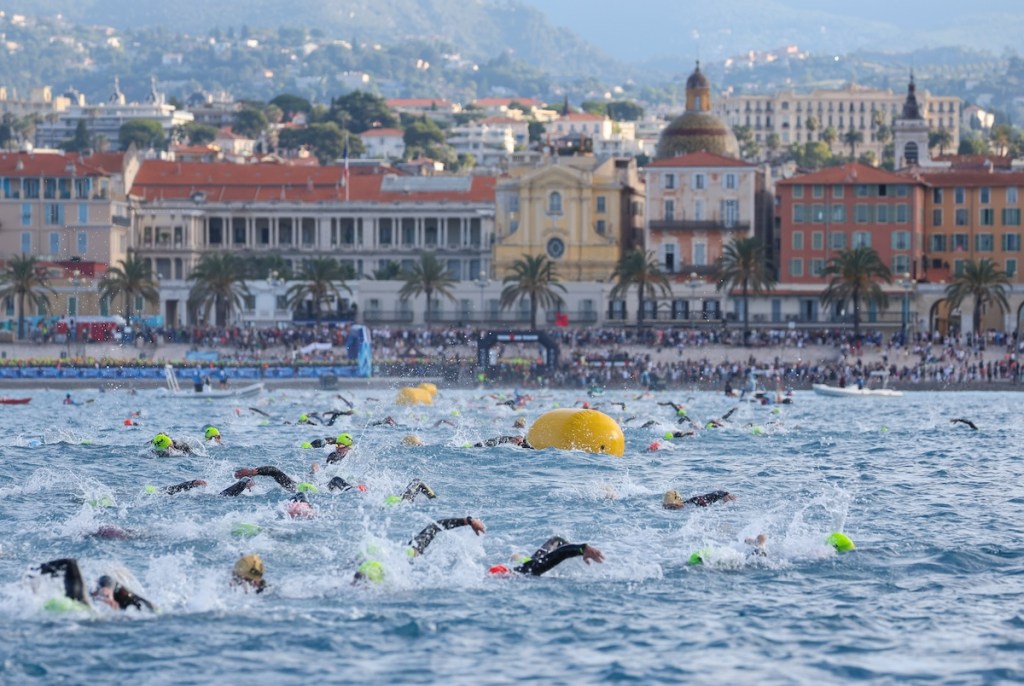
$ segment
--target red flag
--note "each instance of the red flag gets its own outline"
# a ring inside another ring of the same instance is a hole
[[[563,313],[557,313],[555,320],[555,325],[559,327],[567,327],[569,324],[569,319],[567,314]]]

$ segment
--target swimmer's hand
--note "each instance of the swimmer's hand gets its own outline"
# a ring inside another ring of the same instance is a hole
[[[235,479],[240,479],[244,477],[252,477],[257,475],[256,469],[252,468],[239,468],[234,474]]]
[[[732,502],[737,500],[736,496],[730,493],[722,497],[723,502]]]
[[[603,553],[598,549],[588,544],[584,547],[582,555],[584,561],[589,565],[591,561],[599,563],[603,563],[604,559]]]
[[[481,520],[471,517],[467,517],[467,522],[472,529],[478,536],[486,532],[486,528],[484,524]]]

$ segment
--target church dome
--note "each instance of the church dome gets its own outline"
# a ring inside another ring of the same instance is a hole
[[[728,126],[711,112],[710,82],[701,70],[698,62],[695,69],[686,81],[686,112],[672,121],[663,131],[660,137],[657,152],[657,159],[666,159],[691,153],[704,151],[728,157],[739,158],[739,146],[734,134]]]

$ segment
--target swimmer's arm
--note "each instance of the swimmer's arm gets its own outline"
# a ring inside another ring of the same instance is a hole
[[[173,441],[172,447],[184,453],[190,454],[193,452],[191,446],[186,443],[177,441]]]
[[[724,501],[728,502],[736,500],[735,496],[726,491],[720,490],[691,498],[685,502],[703,507],[705,507],[719,501]]]
[[[151,602],[144,598],[125,588],[121,587],[114,598],[119,605],[120,609],[125,610],[129,607],[134,607],[139,610],[148,609],[156,613],[156,608]]]
[[[344,492],[352,489],[355,487],[339,476],[335,476],[330,481],[327,488],[332,491],[337,490]]]
[[[520,566],[515,568],[516,572],[539,576],[552,569],[565,560],[575,557],[582,556],[588,564],[592,561],[602,563],[604,558],[602,553],[597,549],[586,543],[582,544],[568,544],[560,546],[551,552],[535,558]]]
[[[244,491],[253,487],[254,481],[250,478],[241,478],[240,480],[231,486],[223,490],[219,495],[233,497],[240,495]]]
[[[470,516],[462,518],[454,518],[439,520],[426,527],[415,536],[409,543],[413,551],[418,555],[423,553],[438,533],[443,530],[447,530],[464,526],[471,526],[478,536],[486,531],[483,522]]]
[[[425,495],[430,499],[436,498],[436,495],[433,490],[422,481],[417,479],[410,483],[400,498],[404,501],[410,502],[414,501],[417,495],[421,493]]]
[[[65,595],[69,598],[87,605],[89,604],[85,594],[85,586],[76,560],[72,558],[63,558],[46,562],[39,566],[40,573],[54,576],[63,573],[64,577]]]
[[[276,467],[270,466],[263,466],[255,468],[245,468],[237,470],[235,473],[236,478],[251,476],[270,476],[283,488],[291,492],[296,492],[296,482],[289,477]]]
[[[164,489],[167,494],[171,495],[198,487],[206,486],[207,482],[201,479],[197,479],[180,483],[175,485],[169,486]]]

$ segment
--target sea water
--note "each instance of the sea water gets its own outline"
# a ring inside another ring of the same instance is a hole
[[[29,405],[0,407],[0,658],[0,681],[13,684],[366,683],[809,683],[868,682],[992,683],[1024,680],[1024,510],[1021,395],[1005,393],[909,393],[901,398],[825,398],[799,392],[791,405],[761,406],[702,391],[644,395],[609,391],[595,399],[576,392],[539,392],[519,411],[501,404],[501,391],[441,391],[432,407],[396,408],[391,390],[345,392],[357,411],[328,427],[296,425],[299,414],[348,407],[335,393],[278,389],[252,399],[199,400],[166,398],[154,391],[78,391],[80,405],[62,406],[63,392],[39,390]],[[608,413],[625,429],[624,458],[561,451],[463,447],[495,435],[516,433],[512,422],[586,400]],[[43,604],[63,592],[59,580],[33,574],[31,567],[62,556],[77,558],[90,588],[100,574],[112,574],[159,607],[159,614],[134,611],[49,612]],[[572,558],[540,578],[488,576],[486,568],[531,551],[554,534],[603,550],[603,565]],[[266,476],[240,498],[220,497],[237,468],[270,465],[318,485],[315,519],[293,520],[284,513],[289,495]],[[468,515],[484,520],[488,533],[477,538],[467,526],[444,532],[414,561],[405,554],[409,539],[435,519]],[[342,432],[352,433],[357,445],[346,459],[310,476],[310,463],[324,461],[326,450],[300,449],[301,442]],[[267,593],[251,594],[229,585],[233,562],[255,552],[266,562]],[[680,428],[667,400],[681,402],[700,424],[737,407],[725,427],[666,442],[662,434]],[[688,497],[724,488],[737,501],[671,511],[660,506],[668,488]],[[156,458],[147,444],[158,431],[196,445],[196,455]],[[383,583],[353,585],[353,571],[369,556],[385,564]],[[416,477],[430,485],[437,499],[388,505]],[[209,486],[171,496],[146,489],[201,477]],[[324,485],[335,474],[366,487],[365,492],[329,493]],[[841,555],[825,543],[834,530],[850,535],[858,549]],[[767,534],[767,556],[754,556],[743,540]],[[202,426],[218,426],[224,445],[202,445]],[[125,530],[124,541],[93,536],[103,525]],[[249,539],[231,534],[240,522],[261,528]],[[691,553],[706,548],[704,565],[686,565]],[[368,426],[390,413],[400,426]],[[408,434],[420,436],[425,446],[402,446]],[[949,420],[961,416],[974,420],[979,430]]]

